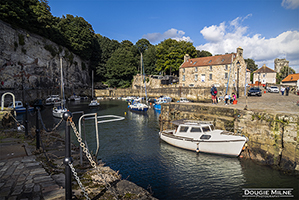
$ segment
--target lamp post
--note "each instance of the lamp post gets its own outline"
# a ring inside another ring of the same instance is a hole
[[[239,73],[240,63],[238,60],[237,65],[237,98],[239,98]]]

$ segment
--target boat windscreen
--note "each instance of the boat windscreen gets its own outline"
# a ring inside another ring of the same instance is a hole
[[[189,127],[187,126],[181,126],[180,128],[180,132],[187,132],[187,131]]]
[[[190,131],[191,132],[201,132],[201,131],[200,127],[192,127]]]
[[[211,131],[209,127],[210,126],[203,126],[202,128],[203,132],[207,132]]]
[[[215,129],[214,125],[210,125],[211,130],[213,131]]]

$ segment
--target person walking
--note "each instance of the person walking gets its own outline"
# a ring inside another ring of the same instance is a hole
[[[212,99],[212,104],[217,104],[216,97],[217,99],[217,88],[213,85],[215,84],[213,84],[210,91]]]
[[[285,88],[282,86],[281,87],[281,94],[284,95]]]

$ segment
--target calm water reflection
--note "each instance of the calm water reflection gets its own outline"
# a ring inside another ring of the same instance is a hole
[[[257,165],[251,161],[241,160],[234,158],[211,155],[188,151],[171,146],[159,140],[158,134],[159,130],[158,120],[159,114],[151,109],[145,115],[134,113],[128,111],[126,102],[120,101],[101,101],[100,108],[92,109],[88,108],[88,102],[74,103],[69,104],[68,107],[72,112],[77,111],[84,111],[85,113],[96,112],[100,115],[114,115],[125,116],[125,120],[116,122],[107,123],[99,125],[100,135],[100,151],[97,157],[100,159],[114,170],[119,170],[123,177],[152,192],[155,197],[161,199],[242,199],[243,188],[294,188],[293,194],[298,198],[298,178],[292,176],[288,176],[264,166]],[[96,147],[94,131],[94,124],[90,121],[86,121],[86,127],[87,139],[89,148],[94,151]],[[59,121],[58,119],[53,119],[50,108],[42,111],[42,117],[47,120],[47,125],[51,126]],[[63,135],[64,125],[59,128]],[[76,122],[79,116],[74,116]]]

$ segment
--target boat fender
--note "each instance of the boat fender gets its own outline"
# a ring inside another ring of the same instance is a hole
[[[197,153],[200,152],[199,147],[199,143],[197,143],[197,147],[196,151]]]

